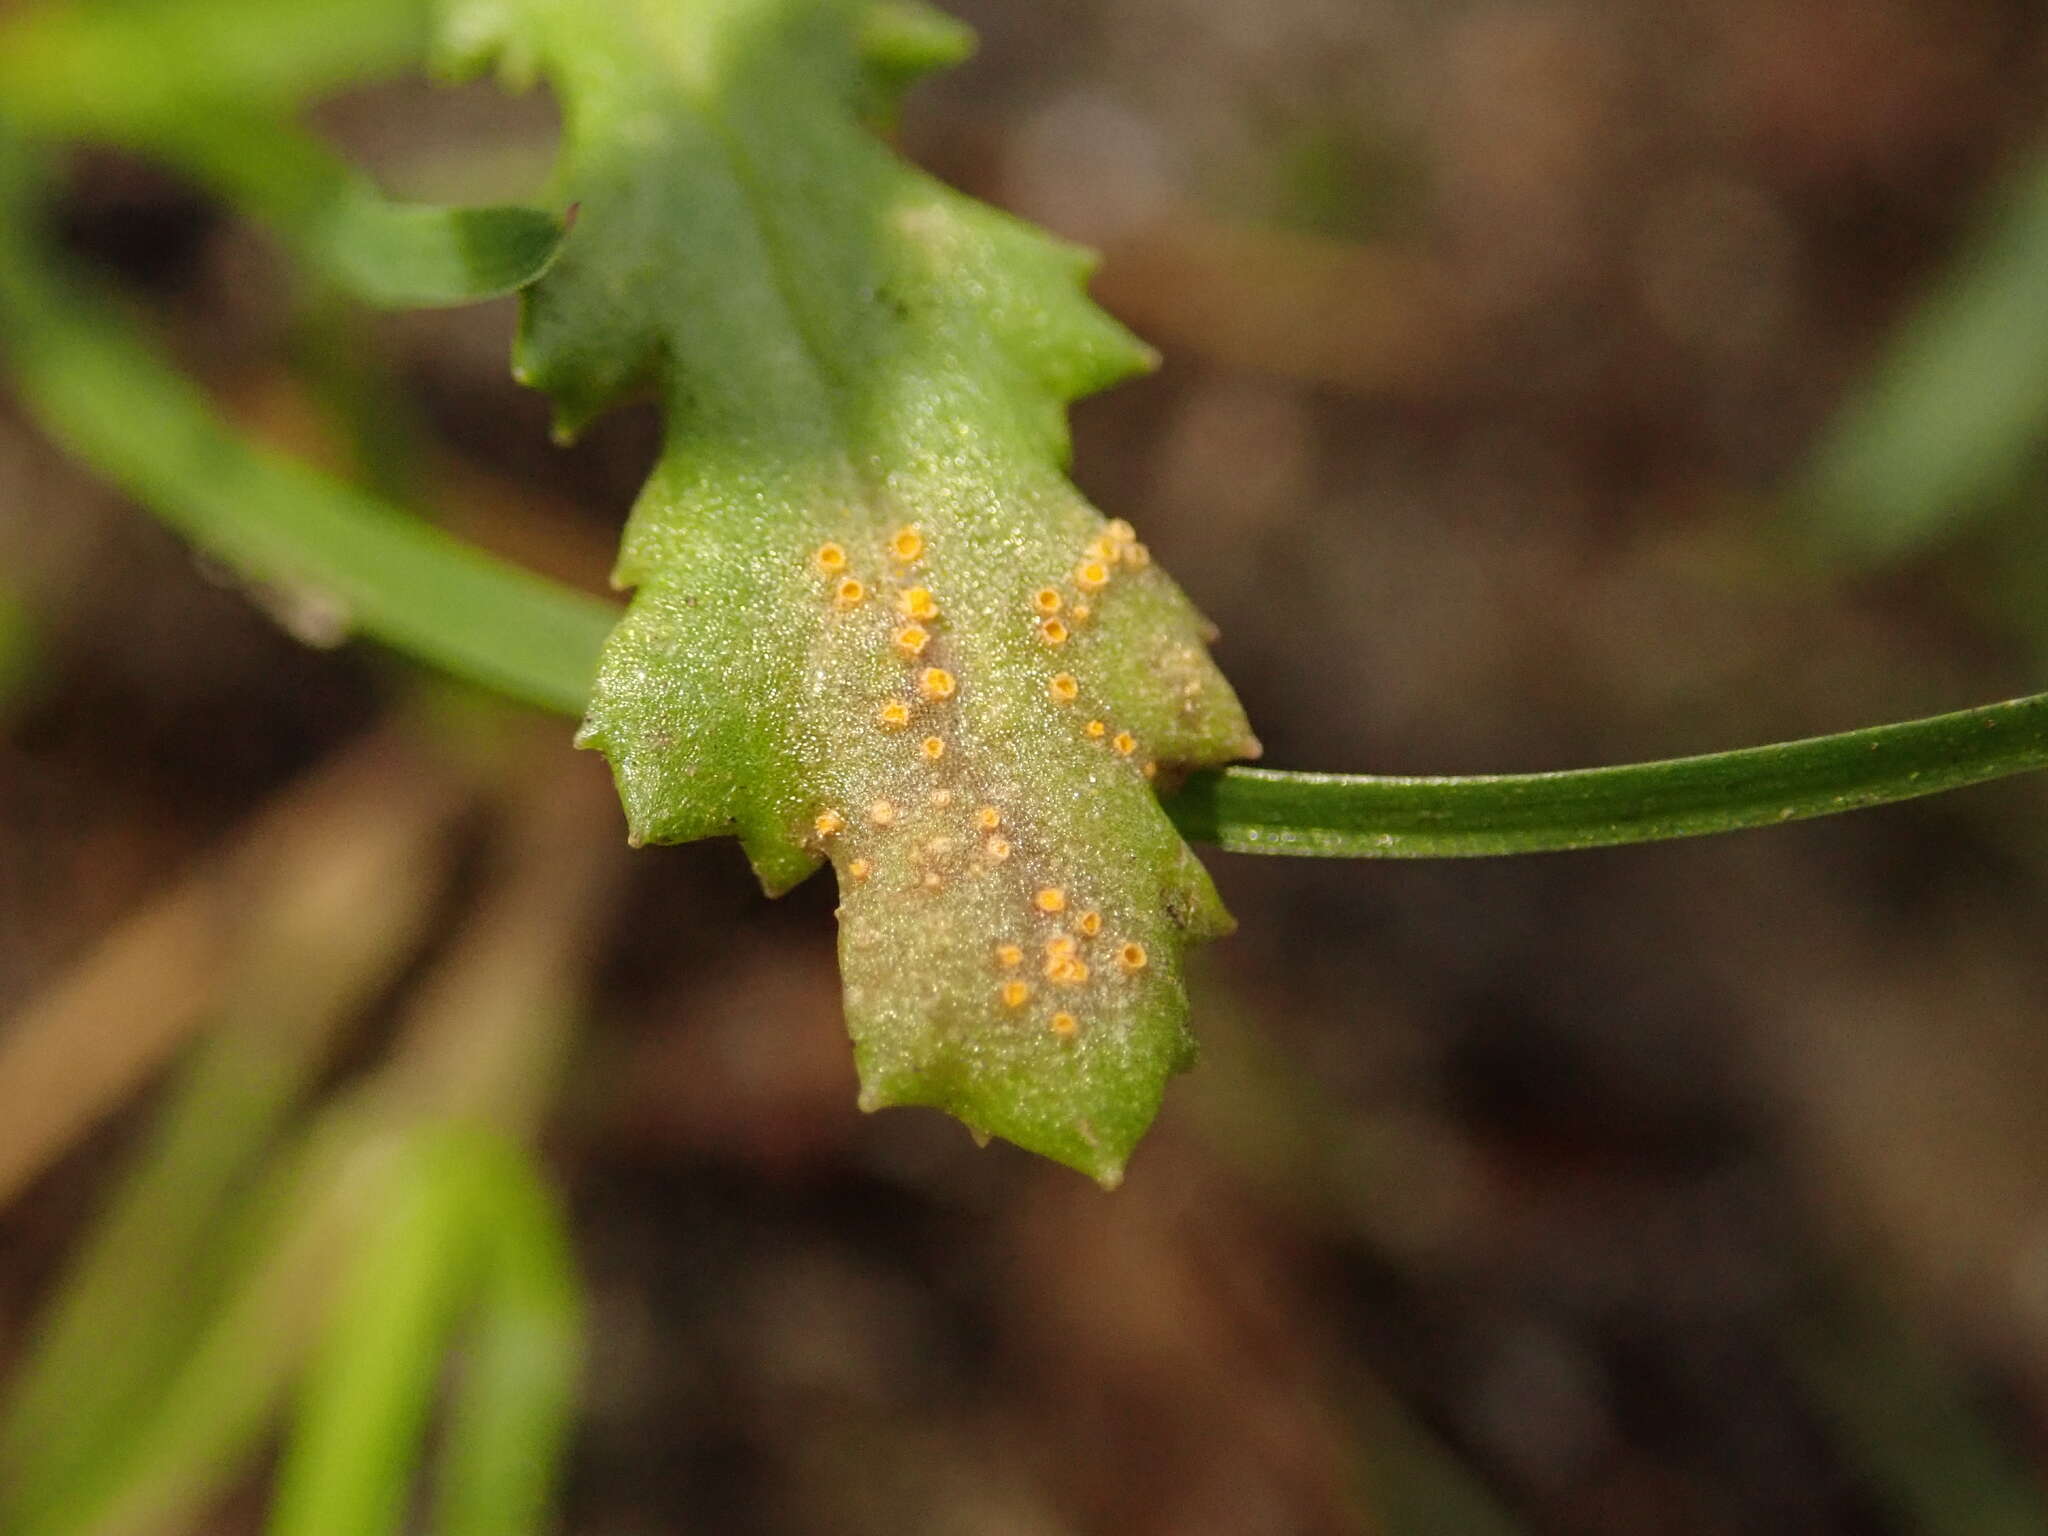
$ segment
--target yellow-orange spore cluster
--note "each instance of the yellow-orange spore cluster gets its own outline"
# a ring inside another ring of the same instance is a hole
[[[1075,592],[1071,595],[1056,585],[1041,586],[1030,593],[1027,605],[1033,617],[1034,632],[1043,645],[1063,650],[1094,615],[1091,599],[1107,593],[1120,569],[1135,571],[1149,565],[1149,553],[1136,539],[1135,530],[1124,519],[1112,519],[1085,545],[1070,575]],[[1077,727],[1086,740],[1107,744],[1118,757],[1134,760],[1145,782],[1156,780],[1159,766],[1153,758],[1142,756],[1140,739],[1129,729],[1115,729],[1110,721],[1091,716]],[[1076,704],[1084,694],[1084,681],[1071,670],[1053,671],[1046,679],[1046,696],[1057,705]]]
[[[894,686],[869,706],[880,732],[908,737],[900,748],[928,774],[952,758],[952,712],[971,689],[948,642],[944,605],[920,570],[931,549],[928,532],[914,523],[896,528],[866,564],[856,561],[854,541],[822,543],[808,556],[832,611],[851,616],[875,599],[888,620],[875,639],[900,665]],[[1061,1040],[1080,1036],[1092,987],[1123,984],[1147,965],[1145,948],[1134,940],[1106,938],[1103,912],[1073,902],[1066,887],[1046,883],[1024,896],[1024,921],[1039,928],[993,946],[993,997],[1003,1013],[1024,1013]],[[905,849],[912,889],[937,892],[963,871],[962,857],[1000,865],[1016,852],[1004,810],[998,804],[969,800],[952,823],[910,817],[894,799],[876,798],[859,808],[820,807],[811,824],[816,844],[842,861],[843,879],[853,886],[869,881],[877,867],[871,851],[844,846],[883,836]],[[1113,519],[1083,548],[1061,583],[1048,583],[1029,592],[1024,602],[1039,641],[1050,651],[1065,648],[1091,623],[1095,604],[1112,592],[1118,571],[1141,569],[1149,560],[1128,522]],[[1098,716],[1066,716],[1085,739],[1105,743],[1122,759],[1138,755],[1138,738]],[[1060,669],[1045,676],[1046,697],[1055,707],[1077,704],[1088,693],[1083,675]],[[934,811],[947,812],[956,797],[948,784],[929,782],[921,797]],[[1041,953],[1036,982],[1020,974],[1033,949]],[[1148,758],[1138,765],[1149,780],[1157,766]]]

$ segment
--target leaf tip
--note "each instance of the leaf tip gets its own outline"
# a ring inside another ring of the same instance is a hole
[[[875,0],[861,16],[857,46],[864,64],[892,79],[905,83],[927,73],[958,65],[973,54],[977,40],[972,27],[920,0]]]

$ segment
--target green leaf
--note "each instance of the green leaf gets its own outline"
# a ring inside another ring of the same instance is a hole
[[[1240,707],[1203,650],[1205,624],[1123,525],[1107,524],[1064,479],[1066,401],[1149,364],[1149,353],[1084,299],[1085,256],[902,166],[861,125],[915,69],[957,55],[961,36],[922,12],[828,0],[698,0],[691,4],[478,0],[452,7],[448,27],[464,66],[495,55],[517,75],[545,71],[564,106],[568,140],[562,192],[582,213],[557,267],[527,294],[515,371],[553,396],[564,434],[628,395],[652,390],[665,407],[665,449],[627,529],[616,579],[637,594],[607,647],[582,739],[610,757],[635,841],[664,843],[737,832],[769,891],[788,889],[829,857],[841,882],[841,964],[865,1107],[926,1103],[1113,1184],[1189,1049],[1180,952],[1229,925],[1207,877],[1159,807],[1151,779],[1256,751]]]
[[[542,275],[560,247],[563,225],[549,213],[522,207],[451,208],[394,202],[289,117],[301,94],[356,82],[331,74],[291,45],[311,37],[326,38],[331,54],[354,59],[365,77],[423,57],[422,0],[358,0],[333,8],[329,27],[276,26],[270,4],[251,14],[242,0],[186,0],[182,4],[30,10],[0,26],[0,114],[26,132],[114,143],[167,160],[276,230],[298,256],[346,292],[381,307],[426,307],[467,303],[512,291]]]
[[[464,1291],[474,1283],[468,1216],[478,1213],[477,1181],[465,1165],[471,1153],[453,1131],[420,1130],[393,1161],[386,1194],[355,1239],[324,1320],[323,1337],[307,1372],[290,1441],[284,1451],[268,1526],[270,1536],[369,1536],[396,1530],[403,1516],[441,1366],[443,1342],[453,1328]]]
[[[335,825],[321,842],[318,878],[242,880],[260,910],[243,925],[237,970],[211,1008],[217,1022],[175,1076],[147,1143],[88,1237],[35,1329],[36,1344],[12,1372],[0,1422],[0,1529],[29,1529],[29,1512],[61,1502],[68,1488],[105,1486],[124,1438],[143,1417],[219,1302],[228,1280],[227,1242],[239,1196],[258,1180],[272,1141],[293,1114],[351,1016],[402,961],[432,908],[440,873],[422,852],[454,808],[444,790],[382,801],[388,819],[372,832]],[[345,835],[346,851],[329,846]]]
[[[550,213],[527,207],[452,207],[394,202],[309,135],[286,123],[225,112],[181,124],[154,139],[151,147],[177,162],[278,232],[304,260],[351,296],[385,309],[463,305],[511,292],[544,275],[562,246],[564,224]]]
[[[441,1442],[431,1529],[439,1536],[515,1536],[547,1529],[550,1495],[567,1453],[583,1359],[585,1312],[564,1213],[533,1160],[511,1141],[484,1148],[475,1173],[485,1182],[474,1221],[484,1253],[484,1269]]]

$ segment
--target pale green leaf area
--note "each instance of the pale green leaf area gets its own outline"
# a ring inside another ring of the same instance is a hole
[[[610,757],[635,840],[667,843],[737,832],[769,891],[785,890],[829,858],[841,883],[841,964],[865,1107],[924,1103],[1112,1183],[1157,1109],[1165,1078],[1190,1059],[1181,950],[1229,927],[1209,880],[1159,806],[1153,780],[1257,751],[1238,703],[1204,651],[1204,622],[1123,525],[1107,524],[1064,478],[1066,401],[1147,365],[1150,354],[1085,300],[1084,256],[911,170],[889,155],[861,123],[893,84],[957,51],[958,29],[913,10],[814,0],[728,0],[590,8],[555,0],[483,0],[454,7],[448,28],[468,66],[490,55],[548,75],[564,108],[567,142],[560,195],[582,211],[557,267],[527,294],[515,371],[556,398],[565,434],[628,394],[652,390],[665,406],[665,449],[627,527],[615,578],[636,596],[606,649],[581,740]]]

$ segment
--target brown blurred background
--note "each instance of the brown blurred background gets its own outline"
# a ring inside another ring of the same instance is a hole
[[[766,903],[729,844],[627,854],[521,920],[560,944],[583,1021],[547,1143],[573,1209],[595,1340],[565,1517],[579,1534],[1484,1532],[1639,1533],[2019,1531],[2033,1523],[2048,1388],[2047,853],[2039,785],[2025,780],[1880,812],[1695,843],[1458,865],[1209,859],[1242,930],[1200,960],[1195,1024],[1206,1048],[1116,1195],[917,1110],[859,1117],[839,1012],[827,882]],[[2043,686],[2030,609],[1981,598],[1997,549],[1972,523],[1907,560],[1852,573],[1790,537],[1783,497],[1843,394],[1956,256],[1997,179],[2039,151],[2048,26],[2018,0],[1461,0],[971,0],[981,54],[912,95],[903,147],[944,178],[1106,252],[1097,294],[1165,353],[1159,373],[1078,408],[1076,479],[1106,511],[1129,518],[1224,633],[1220,654],[1277,766],[1413,773],[1561,768],[1717,749],[1952,709]],[[456,730],[405,663],[331,633],[318,613],[253,601],[0,406],[0,776],[0,1019],[38,1007],[309,795],[339,829],[278,878],[304,885]],[[181,355],[250,429],[383,487],[526,562],[591,585],[654,446],[651,414],[615,415],[566,452],[505,370],[511,306],[359,322],[297,295],[264,240],[158,171],[86,155],[63,206],[68,240],[165,319]],[[560,801],[587,843],[623,840],[597,759],[570,755],[565,723],[490,718],[488,766],[406,827],[393,869],[434,871],[329,1071],[337,1082],[372,1057],[435,957],[460,940],[525,802]],[[552,143],[545,104],[417,86],[332,104],[320,121],[400,191],[489,195],[535,186]],[[143,1121],[148,1086],[0,1211],[1,1366]],[[114,1033],[191,979],[142,967],[94,1005]],[[322,922],[387,899],[379,874]]]

